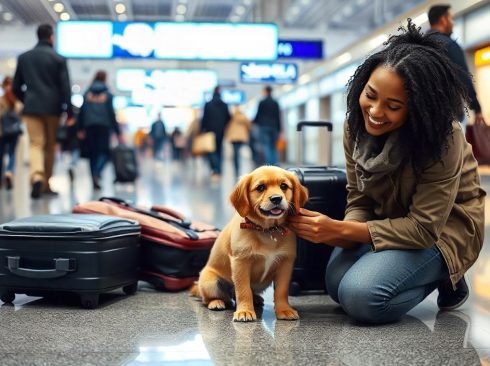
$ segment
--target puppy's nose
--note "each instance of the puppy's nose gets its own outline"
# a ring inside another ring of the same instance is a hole
[[[272,195],[274,196],[270,196],[270,198],[269,198],[272,203],[276,205],[280,204],[282,200],[282,196],[278,195]]]

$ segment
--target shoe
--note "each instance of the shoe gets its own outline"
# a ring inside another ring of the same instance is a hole
[[[5,178],[6,190],[11,190],[13,187],[13,182],[11,173],[6,173]]]
[[[456,285],[456,290],[454,290],[452,284],[450,280],[446,280],[441,282],[438,287],[439,294],[437,300],[438,307],[442,310],[453,310],[458,308],[463,305],[469,296],[469,289],[466,282],[465,278],[463,276]]]
[[[97,178],[93,178],[93,189],[96,190],[101,190],[102,187],[101,186],[99,183],[99,179]]]
[[[31,198],[35,199],[39,199],[41,195],[42,183],[41,181],[37,181],[32,184]]]
[[[58,196],[59,194],[58,192],[51,190],[52,189],[48,187],[48,188],[43,190],[42,193],[43,195],[52,196]]]
[[[70,168],[68,169],[68,173],[70,181],[71,182],[75,181],[74,180],[74,172],[72,168]]]

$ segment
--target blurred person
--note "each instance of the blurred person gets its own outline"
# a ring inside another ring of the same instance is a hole
[[[228,124],[225,137],[227,141],[231,143],[233,147],[233,159],[235,175],[237,179],[240,175],[240,152],[242,145],[248,143],[250,135],[251,123],[250,119],[243,113],[238,105],[233,108],[233,113],[231,117],[230,123]]]
[[[116,117],[113,105],[113,95],[110,93],[106,84],[107,73],[101,70],[96,72],[93,82],[84,95],[84,101],[80,109],[77,126],[79,131],[79,136],[83,143],[87,144],[90,167],[94,190],[102,189],[100,185],[102,172],[110,157],[110,143],[111,133],[115,131],[120,144],[124,143]]]
[[[213,92],[213,96],[211,100],[205,103],[201,124],[201,132],[214,132],[216,141],[216,149],[214,153],[209,154],[209,160],[212,172],[212,179],[216,180],[220,178],[222,171],[222,148],[225,129],[230,120],[230,113],[227,105],[221,98],[220,91],[220,87],[216,86]]]
[[[171,135],[172,155],[174,160],[182,160],[183,158],[183,153],[186,146],[186,143],[184,135],[180,129],[179,127],[175,127]]]
[[[2,86],[4,93],[2,97],[0,97],[0,187],[2,186],[3,180],[5,181],[6,189],[10,191],[13,187],[13,177],[15,166],[15,158],[16,148],[19,136],[22,132],[20,119],[19,115],[23,106],[17,99],[13,93],[12,88],[12,78],[8,76],[3,79]],[[5,153],[8,157],[8,161],[4,177],[2,176]]]
[[[440,40],[444,45],[444,50],[451,61],[459,66],[458,72],[458,76],[465,85],[469,99],[469,108],[475,112],[475,123],[485,123],[481,110],[481,107],[478,100],[469,69],[466,62],[464,52],[455,40],[450,37],[453,32],[454,20],[450,5],[446,4],[439,4],[431,7],[428,13],[428,17],[431,28],[431,32],[435,34],[438,40]],[[459,118],[464,125],[464,112]]]
[[[264,97],[259,104],[255,118],[253,122],[255,125],[259,126],[257,137],[263,150],[264,158],[264,163],[268,165],[278,165],[278,160],[277,141],[281,132],[280,108],[278,103],[272,96],[272,87],[268,85],[263,90],[263,95]]]
[[[152,141],[153,155],[155,159],[161,159],[161,155],[167,136],[165,125],[163,121],[161,112],[159,112],[156,120],[152,123],[149,135]]]
[[[22,119],[27,128],[29,140],[30,179],[32,187],[31,197],[35,199],[39,198],[41,194],[56,195],[49,185],[49,180],[52,176],[54,163],[56,140],[56,131],[60,123],[60,117],[63,112],[67,113],[69,119],[74,118],[71,103],[71,89],[66,59],[56,53],[53,48],[54,42],[53,26],[46,24],[41,24],[37,29],[37,36],[39,41],[35,47],[19,56],[17,62],[17,67],[14,77],[12,88],[14,93],[24,104]]]
[[[81,156],[80,141],[78,136],[77,117],[79,112],[79,108],[73,107],[74,115],[75,118],[67,120],[65,124],[67,128],[66,135],[66,140],[60,143],[62,151],[68,153],[69,157],[68,175],[69,175],[70,182],[74,182],[76,167]]]

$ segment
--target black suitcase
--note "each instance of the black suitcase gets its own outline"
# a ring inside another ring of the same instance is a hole
[[[114,166],[115,174],[115,182],[125,183],[129,182],[130,183],[134,182],[138,176],[138,168],[135,150],[125,145],[119,145],[112,150],[112,158]]]
[[[300,166],[288,169],[297,175],[303,185],[309,189],[309,199],[305,207],[306,209],[323,213],[334,219],[343,220],[345,213],[347,194],[346,187],[347,183],[345,169],[328,166]],[[325,284],[325,269],[334,247],[321,244],[315,244],[298,237],[297,242],[297,255],[289,291],[290,295],[294,296],[306,291],[326,291]],[[297,124],[298,138],[298,160],[301,160],[302,150],[302,130],[304,126],[327,127],[330,139],[333,124],[329,122],[301,122]],[[329,151],[329,163],[331,155]]]
[[[56,292],[67,292],[79,294],[84,308],[97,308],[100,294],[121,287],[126,294],[134,294],[137,288],[139,265],[139,242],[140,226],[135,221],[104,215],[64,214],[62,215],[41,215],[16,220],[0,225],[0,299],[4,302],[12,302],[15,298],[15,293],[44,296]]]

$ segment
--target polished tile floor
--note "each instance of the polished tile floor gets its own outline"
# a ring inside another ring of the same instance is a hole
[[[338,306],[325,295],[317,294],[290,298],[292,305],[298,309],[301,319],[295,322],[275,321],[271,290],[266,291],[265,303],[260,319],[254,323],[233,323],[231,310],[220,312],[209,311],[185,292],[175,293],[157,292],[141,281],[137,295],[127,297],[120,290],[102,296],[99,308],[92,310],[80,309],[76,297],[53,300],[17,295],[13,304],[0,304],[0,365],[274,365],[490,365],[490,250],[486,244],[478,261],[468,274],[471,290],[470,298],[459,311],[440,313],[437,308],[435,292],[397,323],[383,326],[361,326],[350,321]],[[116,195],[142,205],[156,203],[168,205],[193,217],[222,227],[233,213],[227,198],[234,183],[230,162],[226,162],[224,178],[218,183],[210,183],[207,166],[200,160],[183,164],[167,161],[154,161],[148,157],[141,159],[142,176],[135,185],[111,185],[112,169],[106,168],[103,191],[93,196],[86,161],[79,162],[75,184],[70,184],[66,170],[66,157],[59,159],[52,187],[61,192],[59,197],[42,199],[34,202],[28,198],[27,167],[19,165],[15,190],[11,192],[0,191],[0,222],[32,214],[69,212],[74,204],[104,195]],[[490,192],[490,176],[483,176],[484,187]],[[244,171],[250,169],[250,163],[245,163]],[[486,241],[490,243],[489,224]]]

